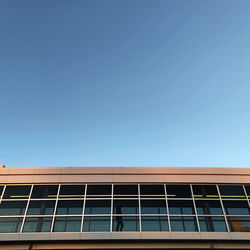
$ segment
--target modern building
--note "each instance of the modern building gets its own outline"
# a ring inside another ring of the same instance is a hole
[[[65,249],[250,249],[250,169],[234,168],[187,168],[165,167],[55,167],[33,168],[6,168],[1,164],[0,169],[0,249],[38,250]]]

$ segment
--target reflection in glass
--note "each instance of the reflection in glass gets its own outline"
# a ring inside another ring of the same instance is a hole
[[[39,200],[41,201],[30,201],[28,210],[27,214],[30,215],[50,215],[54,213],[55,203],[55,201],[49,200],[50,201],[46,200],[47,201],[43,200],[44,201]]]
[[[7,217],[3,217],[1,218],[0,219],[0,233],[11,233],[20,232],[21,227],[23,219],[23,217]]]
[[[167,213],[166,206],[166,201],[164,200],[141,200],[141,213],[144,214],[165,214]]]
[[[27,202],[28,201],[2,201],[0,207],[0,215],[22,215],[24,214]]]
[[[27,217],[25,221],[24,226],[22,232],[50,232],[51,225],[52,219],[52,217]]]
[[[178,200],[170,200],[168,201],[169,213],[172,214],[194,214],[194,210],[193,201],[182,200],[176,201]]]
[[[58,185],[35,185],[33,188],[31,196],[31,199],[38,199],[51,198],[55,198],[57,197]]]
[[[202,200],[197,201],[196,199],[195,204],[196,202],[197,213],[200,214],[214,215],[218,215],[223,214],[220,201],[212,200]]]
[[[83,185],[61,185],[60,189],[59,198],[83,198],[85,193],[85,186]]]
[[[223,185],[219,185],[219,188],[222,200],[223,199],[243,199],[245,198],[245,194],[242,186],[231,186]]]
[[[168,185],[166,186],[167,192],[167,197],[170,198],[192,198],[190,186],[188,185]]]
[[[142,216],[141,219],[142,227],[142,231],[169,231],[168,222],[167,217],[163,216]]]
[[[110,198],[111,196],[111,185],[88,185],[87,188],[87,198]]]
[[[69,200],[71,201],[65,200],[59,200],[57,205],[57,209],[56,214],[82,214],[83,206],[83,201],[81,200]]]
[[[85,214],[110,214],[111,212],[111,201],[109,200],[88,200],[86,201],[85,210]]]
[[[228,220],[228,224],[230,229],[230,231],[235,232],[250,232],[250,217],[228,217],[227,220]]]
[[[18,186],[6,186],[5,192],[3,198],[6,199],[28,199],[30,192],[31,186],[29,185],[22,186],[16,185]]]
[[[116,214],[138,214],[139,212],[139,205],[138,200],[114,200],[113,203],[113,213]]]
[[[80,232],[81,222],[81,217],[56,217],[55,220],[53,230],[53,232]]]
[[[105,232],[110,231],[110,217],[106,216],[86,216],[84,217],[83,226],[83,232]]]
[[[198,220],[199,218],[200,231],[203,232],[227,232],[226,224],[224,218],[225,217],[218,217],[206,216],[200,217],[199,215]]]
[[[184,232],[189,231],[191,232],[198,231],[196,220],[196,218],[195,217],[187,216],[172,216],[170,217],[171,231],[175,231]]]
[[[137,198],[138,196],[138,185],[114,185],[114,198]]]
[[[113,216],[113,231],[139,231],[139,218],[136,216]]]
[[[165,194],[164,185],[140,185],[140,197],[143,198],[158,198],[165,197]]]
[[[214,185],[192,185],[194,197],[197,198],[210,198],[214,199],[219,197],[218,194],[217,187]]]
[[[247,202],[245,201],[223,201],[223,203],[226,214],[231,215],[249,215],[249,206]]]

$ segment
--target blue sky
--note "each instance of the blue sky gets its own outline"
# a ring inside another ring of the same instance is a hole
[[[84,1],[46,0],[41,1],[23,0],[1,0],[0,5],[0,138],[0,163],[10,167],[49,166],[141,166],[250,167],[250,0],[213,0],[209,1],[191,0],[165,1],[157,0]]]

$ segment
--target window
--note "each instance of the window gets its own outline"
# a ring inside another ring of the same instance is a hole
[[[212,200],[202,200],[204,201],[198,200],[200,201],[195,201],[197,210],[198,215],[199,214],[215,215],[219,215],[223,214],[223,212],[221,206],[220,201]]]
[[[196,220],[196,218],[195,217],[183,216],[171,216],[170,219],[171,229],[172,231],[181,232],[191,231],[190,232],[198,231]]]
[[[192,198],[190,186],[188,185],[168,185],[166,186],[167,190],[167,197],[170,198]]]
[[[5,192],[3,198],[6,199],[28,199],[30,192],[31,186],[25,185],[27,186],[16,185],[18,186],[6,186]]]
[[[242,186],[232,186],[220,185],[219,188],[222,200],[223,199],[243,199],[245,198],[245,194]]]
[[[214,199],[219,197],[218,194],[217,189],[215,185],[194,185],[192,186],[193,190],[193,193],[195,198],[203,198]]]
[[[138,198],[138,185],[114,185],[114,198]]]
[[[111,185],[88,185],[87,188],[87,198],[110,198],[111,196]]]
[[[139,218],[136,216],[113,216],[113,231],[117,231],[115,232],[122,231],[139,231]]]
[[[250,232],[250,217],[240,217],[236,216],[238,217],[229,217],[227,218],[230,230],[230,231],[235,232]]]
[[[226,214],[231,215],[249,215],[249,207],[247,202],[245,201],[223,201],[223,203],[225,210]]]
[[[62,185],[60,188],[59,198],[84,198],[85,190],[85,186],[81,185]]]
[[[83,206],[83,201],[79,200],[69,200],[71,201],[65,200],[59,200],[57,205],[57,209],[56,214],[61,214],[59,215],[66,214],[82,214]]]
[[[24,232],[50,232],[51,225],[52,219],[52,217],[27,217],[24,224],[23,231]]]
[[[164,186],[162,185],[140,185],[140,197],[143,198],[159,198],[163,197],[163,198],[165,197],[165,193]]]
[[[27,201],[2,201],[0,207],[0,215],[22,215],[24,214],[27,203]]]
[[[166,201],[164,200],[141,200],[141,213],[144,214],[165,214],[167,213],[166,206]]]
[[[169,209],[169,213],[172,214],[194,214],[194,210],[193,201],[183,200],[169,200],[168,203]]]
[[[3,188],[3,186],[0,186],[0,196],[2,196]]]
[[[69,217],[56,217],[54,223],[53,232],[80,232],[81,222],[81,217],[73,217],[67,216]]]
[[[32,194],[31,195],[31,199],[42,199],[47,198],[45,199],[55,198],[57,197],[58,185],[35,185],[33,188]]]
[[[224,218],[225,217],[219,217],[219,216],[214,217],[210,216],[202,217],[199,216],[198,218],[199,218],[200,231],[203,232],[227,232],[226,224]]]
[[[54,213],[55,205],[55,201],[49,200],[50,201],[46,200],[41,201],[30,201],[28,210],[27,214],[30,215],[52,215]]]
[[[138,214],[139,212],[139,205],[138,200],[114,200],[113,203],[113,213],[116,214]]]
[[[142,231],[169,231],[168,222],[168,221],[167,217],[163,216],[142,216],[141,219],[142,227]]]
[[[86,201],[85,210],[85,214],[110,214],[111,212],[111,201],[109,200],[88,200]]]
[[[110,217],[106,216],[86,216],[84,217],[83,226],[83,232],[103,232],[110,231]]]
[[[23,219],[23,217],[5,217],[3,218],[4,217],[0,218],[0,233],[13,233],[20,232],[21,227]]]

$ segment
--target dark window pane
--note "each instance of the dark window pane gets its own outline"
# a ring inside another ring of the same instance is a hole
[[[81,185],[62,185],[60,188],[59,198],[83,198],[85,193],[85,186]]]
[[[111,201],[109,200],[88,200],[86,201],[85,210],[85,214],[110,214],[111,212]]]
[[[223,199],[243,199],[245,198],[245,194],[242,186],[226,186],[220,185],[219,188],[222,200]]]
[[[204,201],[198,200],[200,201],[195,201],[197,210],[198,215],[199,214],[216,215],[224,214],[223,213],[220,201],[206,200],[202,200]]]
[[[81,224],[81,217],[56,217],[54,223],[53,232],[80,232]]]
[[[166,201],[164,200],[141,200],[141,213],[144,214],[165,214],[167,213],[166,206]]]
[[[99,216],[86,216],[84,217],[83,226],[83,232],[105,232],[110,231],[110,217],[107,216],[103,217]]]
[[[168,201],[169,213],[172,214],[194,214],[194,212],[193,201],[179,200],[180,201],[174,200],[170,200]]]
[[[5,186],[0,186],[0,196],[2,196],[3,188]]]
[[[138,200],[114,200],[113,203],[113,213],[116,214],[138,214],[139,212],[139,205]]]
[[[164,185],[140,185],[140,197],[143,198],[158,198],[165,197]]]
[[[231,232],[250,232],[250,217],[229,217],[227,218],[229,227]]]
[[[3,198],[6,199],[27,199],[29,196],[30,191],[31,187],[29,184],[29,186],[25,185],[27,186],[7,186],[5,190],[5,192]]]
[[[111,196],[111,185],[88,185],[87,188],[87,198],[110,198]]]
[[[113,230],[111,231],[139,231],[139,218],[136,216],[113,216]]]
[[[247,202],[245,201],[223,201],[223,203],[226,214],[231,215],[249,215],[249,206]]]
[[[138,186],[136,185],[114,185],[114,198],[137,198],[138,196]]]
[[[248,198],[250,198],[250,186],[245,186],[245,188]]]
[[[57,197],[58,185],[35,185],[33,188],[32,194],[31,197],[33,199],[38,198],[36,199],[49,198],[55,198]]]
[[[45,201],[30,201],[28,210],[27,214],[30,215],[50,215],[54,213],[55,203],[55,201],[49,200],[50,201],[45,200],[47,201],[43,200]]]
[[[218,194],[217,189],[215,185],[194,185],[192,186],[193,190],[193,193],[195,198],[212,198],[214,199],[219,197]]]
[[[168,185],[166,186],[167,190],[167,197],[170,198],[190,198],[192,197],[191,192],[190,186],[188,185]]]
[[[83,206],[83,201],[79,200],[73,200],[69,201],[65,200],[60,200],[62,201],[58,201],[56,214],[82,214]]]
[[[186,217],[188,216],[181,217],[173,216],[175,217],[170,217],[171,230],[174,232],[174,231],[178,231],[182,232],[191,231],[191,232],[198,231],[196,220],[196,218],[194,217]]]
[[[202,217],[198,217],[199,219],[200,231],[203,232],[227,232],[226,224],[224,218],[225,217],[215,217],[206,216]]]
[[[169,231],[168,222],[167,217],[163,216],[151,216],[153,217],[146,216],[142,216],[141,220],[142,224],[142,231]]]
[[[29,217],[31,218],[26,218],[23,229],[23,232],[50,232],[51,225],[52,219],[52,217]]]
[[[0,218],[0,233],[11,233],[20,232],[21,226],[23,219],[23,217],[13,218],[15,217],[3,218],[4,217]]]
[[[0,215],[22,215],[24,214],[27,202],[28,201],[2,201],[0,207]]]

